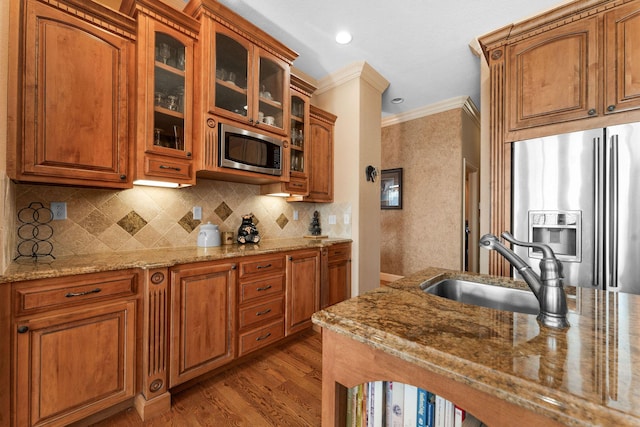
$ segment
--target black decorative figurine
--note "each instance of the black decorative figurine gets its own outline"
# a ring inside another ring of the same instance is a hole
[[[242,216],[242,223],[238,230],[237,238],[237,242],[242,244],[249,243],[258,243],[260,240],[259,232],[256,226],[253,222],[253,214],[247,214]]]
[[[321,234],[321,229],[319,219],[319,213],[318,211],[314,211],[313,218],[309,227],[309,232],[310,232],[312,236],[320,236]]]

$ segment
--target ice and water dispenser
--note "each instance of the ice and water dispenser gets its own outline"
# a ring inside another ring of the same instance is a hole
[[[581,220],[581,211],[546,211],[529,211],[529,241],[543,243],[549,246],[554,252],[558,260],[562,261],[577,262],[581,262],[581,237],[582,233]],[[542,258],[542,253],[539,249],[529,248],[529,257],[534,258]]]

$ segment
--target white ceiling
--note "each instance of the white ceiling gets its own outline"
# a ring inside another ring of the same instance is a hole
[[[480,107],[480,60],[472,52],[468,45],[478,37],[566,2],[559,0],[452,0],[446,1],[418,0],[217,0],[300,54],[293,65],[313,78],[320,79],[357,61],[365,61],[390,82],[382,101],[383,116],[405,112],[460,96],[470,96],[478,108]],[[353,41],[348,45],[338,45],[334,39],[337,31],[347,29],[353,34]],[[395,97],[405,98],[404,103],[396,105],[389,103]]]

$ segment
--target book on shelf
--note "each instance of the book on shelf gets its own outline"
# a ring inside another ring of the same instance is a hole
[[[421,388],[417,388],[417,400],[416,423],[416,427],[433,427],[428,425],[427,421],[428,411],[428,402],[427,398],[428,396],[428,392]]]
[[[417,412],[418,406],[417,387],[412,385],[405,385],[404,388],[403,427],[417,427]]]
[[[418,387],[397,382],[387,381],[377,381],[359,385],[347,390],[346,427],[353,427],[486,427],[482,422],[452,402],[440,396]]]

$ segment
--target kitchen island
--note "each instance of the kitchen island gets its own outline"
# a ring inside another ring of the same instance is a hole
[[[490,426],[536,425],[601,426],[640,426],[640,334],[636,326],[640,321],[640,296],[579,288],[568,288],[570,329],[560,331],[540,328],[534,315],[508,312],[464,304],[424,293],[419,284],[425,282],[434,283],[445,278],[469,278],[476,281],[519,287],[527,286],[502,277],[487,276],[430,268],[373,291],[317,312],[312,321],[323,328],[323,426],[345,425],[346,389],[365,382],[387,380],[416,385],[452,401]]]

